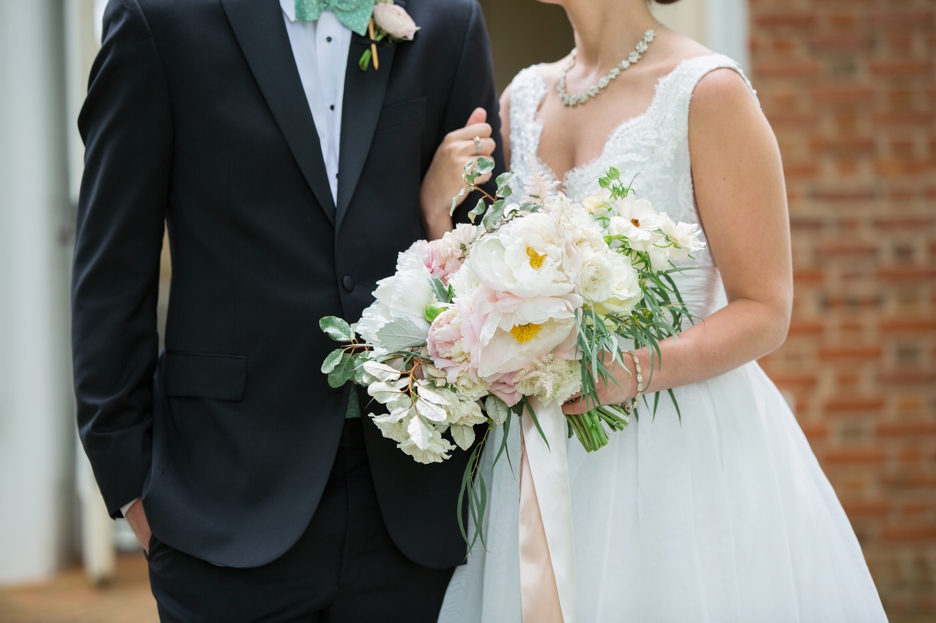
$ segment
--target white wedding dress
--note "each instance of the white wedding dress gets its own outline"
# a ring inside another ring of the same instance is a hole
[[[752,362],[714,379],[674,389],[682,414],[681,423],[668,396],[662,394],[655,419],[644,408],[623,432],[612,433],[610,445],[589,456],[574,438],[568,441],[579,623],[796,623],[883,622],[887,620],[852,527],[785,400],[757,364]],[[599,158],[568,173],[563,183],[566,194],[575,199],[598,190],[596,179],[610,166],[616,166],[627,181],[636,175],[635,192],[678,221],[699,223],[689,163],[688,110],[694,87],[705,74],[717,68],[741,69],[730,59],[719,54],[688,59],[657,83],[655,96],[647,112],[616,127]],[[491,462],[502,432],[488,442],[484,463],[490,499],[485,522],[486,549],[478,545],[452,578],[439,619],[440,623],[519,623],[521,618],[518,545],[519,425],[514,425],[508,439],[512,465],[502,456],[492,472]],[[536,115],[547,88],[535,66],[515,77],[510,92],[511,165],[521,179],[530,175],[534,166],[549,176],[549,169],[536,158],[542,126]],[[719,272],[707,250],[689,262],[697,268],[682,274],[677,285],[699,319],[727,304]]]

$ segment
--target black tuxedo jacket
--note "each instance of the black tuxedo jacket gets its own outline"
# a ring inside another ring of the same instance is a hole
[[[350,390],[331,390],[319,366],[335,345],[317,328],[320,317],[333,314],[355,322],[371,300],[376,281],[393,273],[397,254],[425,235],[419,207],[420,183],[444,134],[463,126],[474,108],[482,105],[499,137],[498,108],[486,32],[476,0],[400,0],[421,28],[414,41],[380,46],[380,71],[361,72],[356,62],[368,41],[354,34],[346,72],[337,206],[332,199],[313,119],[305,97],[277,0],[111,0],[106,13],[104,45],[93,67],[88,96],[78,122],[87,150],[78,219],[73,288],[73,354],[80,434],[111,514],[140,494],[153,531],[164,543],[210,562],[235,567],[256,567],[279,557],[300,537],[315,511],[335,456]],[[411,560],[434,569],[456,566],[466,550],[456,522],[457,495],[467,456],[462,451],[441,465],[417,465],[364,418],[367,447],[383,517],[394,542]],[[156,308],[160,251],[165,224],[168,228],[173,270],[164,354],[158,355]]]

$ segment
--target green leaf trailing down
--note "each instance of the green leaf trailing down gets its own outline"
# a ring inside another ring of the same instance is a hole
[[[337,367],[341,360],[345,352],[341,349],[337,349],[328,355],[322,365],[321,370],[323,374],[329,374]]]
[[[476,206],[469,212],[468,216],[471,222],[474,223],[477,217],[483,215],[487,208],[486,204],[483,198],[480,198]]]
[[[377,332],[378,343],[384,348],[391,351],[397,351],[420,346],[425,343],[428,333],[429,325],[420,319],[421,325],[408,316],[401,316],[382,326]]]
[[[475,484],[474,477],[484,443],[479,443],[473,448],[463,474],[457,505],[457,514],[458,524],[463,538],[468,545],[468,555],[479,538],[486,548],[483,532],[483,525],[479,518],[484,516],[486,508],[486,489],[482,473],[477,473],[478,485]],[[464,503],[466,493],[468,497],[468,507],[475,529],[474,534],[469,537],[464,520]],[[481,490],[480,494],[476,489],[478,486]]]
[[[477,171],[479,172],[479,176],[484,175],[493,171],[495,164],[493,160],[482,156],[477,158]]]
[[[533,422],[537,430],[541,436],[547,447],[551,451],[549,442],[539,423],[538,418],[529,400],[525,395],[521,399],[524,407],[530,415]]]
[[[343,319],[333,316],[326,316],[321,319],[319,323],[322,330],[333,340],[339,342],[352,342],[354,333],[349,324]]]
[[[340,388],[353,377],[355,366],[353,357],[344,352],[338,363],[335,367],[328,375],[328,381],[330,386],[334,388]]]

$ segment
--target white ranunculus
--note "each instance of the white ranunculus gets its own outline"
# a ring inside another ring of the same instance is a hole
[[[379,2],[374,5],[373,16],[376,25],[385,31],[392,37],[408,41],[413,40],[415,33],[419,29],[406,11],[401,7],[388,2]]]
[[[496,233],[484,236],[474,244],[467,263],[481,284],[497,292],[505,292],[526,298],[560,296],[571,292],[574,286],[566,270],[567,258],[564,247],[565,241],[559,237],[553,219],[546,213],[535,213],[509,223]]]
[[[576,292],[582,296],[586,303],[594,304],[610,298],[614,280],[613,272],[614,266],[614,257],[620,255],[611,251],[597,253],[589,250],[585,252],[585,257],[578,275]]]
[[[654,211],[649,201],[642,199],[636,199],[632,193],[626,197],[615,201],[615,209],[618,215],[611,218],[608,227],[609,233],[616,236],[621,235],[626,237],[632,249],[639,251],[645,251],[659,239],[660,235],[657,231],[661,225],[658,213]]]
[[[674,262],[681,262],[688,258],[691,254],[702,250],[706,243],[700,240],[701,230],[699,225],[682,222],[676,223],[665,213],[660,213],[660,228],[667,237],[671,243],[669,255]]]
[[[604,300],[595,304],[594,308],[596,312],[602,315],[607,315],[611,313],[626,314],[633,310],[643,297],[636,271],[628,260],[619,253],[614,253],[612,273],[613,279],[610,296]]]
[[[597,218],[614,215],[610,191],[606,189],[601,189],[598,194],[586,195],[581,200],[582,206],[593,216]]]
[[[490,307],[480,332],[478,351],[478,376],[489,381],[505,374],[524,368],[533,361],[555,351],[573,351],[576,334],[575,311],[582,303],[581,296],[570,294],[563,297],[542,297],[530,299],[509,296],[499,299],[495,303],[484,302],[480,305]]]
[[[475,401],[481,399],[489,393],[489,385],[474,375],[472,371],[468,370],[462,370],[457,375],[452,385],[460,397],[468,400]]]

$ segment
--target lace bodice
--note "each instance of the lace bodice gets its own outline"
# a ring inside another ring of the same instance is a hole
[[[597,180],[612,165],[620,170],[622,179],[629,180],[635,176],[634,187],[638,197],[648,199],[657,211],[666,211],[674,221],[700,223],[693,188],[689,153],[688,132],[689,105],[695,86],[704,75],[717,68],[730,68],[745,76],[738,64],[726,56],[714,54],[684,60],[670,73],[659,79],[651,104],[643,114],[624,121],[612,131],[599,158],[569,170],[562,181],[563,192],[576,201],[585,195],[599,191]],[[519,72],[510,86],[510,129],[511,167],[518,175],[519,186],[531,176],[535,166],[543,175],[555,180],[556,176],[537,156],[543,125],[537,113],[546,94],[547,86],[536,65]],[[713,266],[712,255],[707,248],[684,264],[691,266]]]

